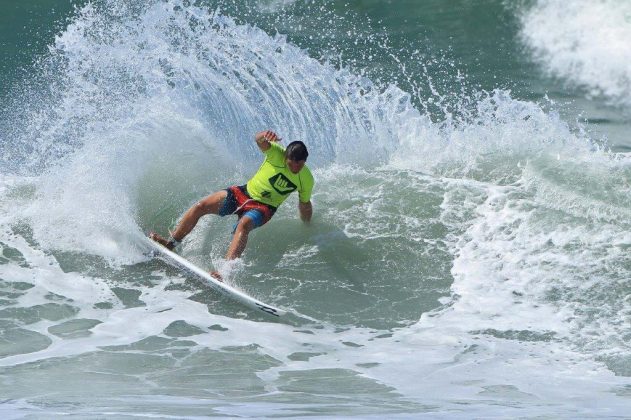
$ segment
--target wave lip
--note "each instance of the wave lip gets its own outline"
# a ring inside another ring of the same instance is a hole
[[[546,72],[555,77],[561,78],[573,86],[586,90],[589,96],[603,97],[613,105],[631,108],[631,18],[631,3],[625,1],[607,0],[596,2],[577,0],[563,2],[540,0],[521,14],[521,39],[531,49],[534,59],[542,64]]]

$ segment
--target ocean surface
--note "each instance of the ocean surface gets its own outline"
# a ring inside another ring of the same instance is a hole
[[[379,418],[628,418],[631,412],[631,3],[627,0],[452,0],[224,0],[6,0],[0,3],[0,417],[4,419],[75,418],[340,417]],[[148,255],[142,236],[151,229],[165,234],[189,206],[210,192],[247,181],[262,161],[252,135],[262,129],[274,129],[287,142],[302,139],[310,149],[309,164],[316,178],[313,223],[305,227],[297,216],[297,197],[290,197],[268,225],[253,232],[242,260],[223,261],[234,221],[207,216],[184,241],[179,253],[204,268],[219,268],[231,285],[291,313],[285,320],[252,311],[221,296],[196,279]]]

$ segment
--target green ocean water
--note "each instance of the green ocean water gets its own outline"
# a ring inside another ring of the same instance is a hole
[[[631,10],[625,2],[480,1],[185,1],[46,1],[4,2],[0,18],[0,415],[4,418],[90,418],[325,417],[484,418],[493,417],[624,418],[630,403],[631,190],[630,139],[631,77],[628,66]],[[306,141],[316,182],[313,223],[306,228],[297,218],[295,200],[288,199],[269,224],[253,233],[243,259],[229,265],[223,258],[234,220],[206,217],[178,251],[199,266],[223,270],[230,284],[292,313],[286,320],[269,319],[218,295],[194,278],[146,254],[141,238],[148,229],[166,233],[190,205],[215,190],[247,181],[262,159],[250,137],[268,127],[286,138]]]
[[[8,1],[3,3],[2,8],[3,13],[0,19],[0,60],[2,80],[1,85],[3,99],[12,86],[20,83],[32,70],[32,65],[36,60],[47,52],[47,48],[54,40],[54,36],[65,28],[67,22],[77,2],[51,0],[49,1],[32,1],[16,2]]]
[[[218,6],[234,12],[233,16],[256,20],[259,25],[270,33],[280,32],[287,35],[289,40],[317,57],[339,58],[343,65],[353,65],[373,79],[393,82],[406,91],[424,96],[431,94],[427,81],[427,76],[434,76],[434,82],[442,95],[449,96],[455,86],[469,94],[479,90],[508,89],[518,98],[540,102],[545,96],[562,103],[558,110],[569,123],[580,122],[588,125],[597,139],[605,139],[614,150],[627,150],[630,146],[627,130],[630,118],[627,109],[609,105],[606,97],[585,100],[585,87],[570,85],[560,78],[552,77],[534,60],[528,46],[520,40],[520,18],[529,3],[480,0],[464,0],[447,3],[437,0],[419,2],[374,0],[357,2],[278,2],[272,1],[220,2]],[[2,67],[0,85],[3,96],[15,85],[28,78],[33,63],[46,53],[48,47],[72,18],[74,9],[86,2],[48,0],[38,1],[8,2],[4,7],[0,29],[2,35],[0,49]],[[211,2],[196,2],[212,8],[218,5]],[[392,53],[398,51],[400,56],[393,60]]]

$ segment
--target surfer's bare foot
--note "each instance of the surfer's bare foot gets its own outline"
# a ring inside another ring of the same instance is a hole
[[[221,275],[218,271],[211,271],[210,274],[212,277],[222,282],[223,282],[223,279]]]
[[[160,235],[154,232],[150,232],[148,236],[149,236],[149,238],[165,247],[170,250],[173,250],[175,246],[174,245],[174,244],[170,242],[166,239]]]

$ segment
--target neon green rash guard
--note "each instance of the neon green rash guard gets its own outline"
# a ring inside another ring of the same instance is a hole
[[[285,160],[285,149],[275,142],[271,142],[268,150],[264,152],[266,158],[256,173],[247,183],[247,190],[252,199],[274,207],[279,207],[292,192],[298,191],[300,202],[305,203],[310,201],[312,191],[314,184],[314,180],[310,170],[306,165],[296,174],[292,173],[287,166]]]

